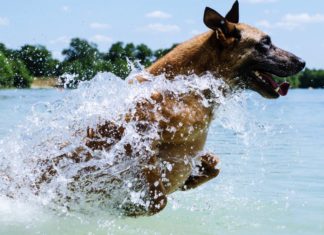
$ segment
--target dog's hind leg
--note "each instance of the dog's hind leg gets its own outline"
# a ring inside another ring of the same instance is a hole
[[[216,168],[216,166],[219,162],[219,158],[212,154],[206,154],[200,157],[200,164],[199,164],[194,167],[198,167],[198,171],[196,175],[191,174],[187,180],[186,180],[184,184],[180,189],[184,191],[187,190],[193,189],[210,180],[214,178],[219,174],[220,170]]]

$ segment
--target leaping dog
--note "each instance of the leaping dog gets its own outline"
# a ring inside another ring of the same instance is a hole
[[[138,133],[144,138],[147,130],[151,125],[155,125],[159,128],[158,136],[152,143],[151,149],[155,151],[139,150],[126,143],[122,152],[118,157],[128,159],[136,158],[140,159],[140,167],[136,169],[135,178],[137,182],[132,185],[135,191],[139,188],[147,188],[141,193],[145,203],[141,204],[131,201],[122,206],[124,213],[131,216],[146,215],[152,215],[162,210],[167,205],[167,195],[175,191],[192,189],[214,178],[220,173],[216,166],[219,160],[213,153],[201,154],[204,147],[208,131],[215,109],[212,104],[207,107],[202,104],[202,97],[193,92],[183,94],[175,99],[174,94],[156,92],[151,94],[151,99],[138,102],[135,111],[124,116],[125,122],[135,122]],[[276,98],[287,94],[289,87],[288,83],[278,84],[273,80],[273,76],[285,77],[296,74],[304,68],[305,62],[294,55],[275,46],[268,35],[253,27],[239,22],[239,5],[237,0],[225,17],[209,7],[205,9],[203,20],[209,31],[181,44],[151,66],[146,70],[153,75],[164,75],[171,80],[180,75],[202,75],[208,72],[218,78],[223,78],[231,90],[246,89],[254,90],[266,98]],[[125,132],[125,127],[108,120],[94,128],[88,128],[87,133],[84,139],[86,148],[81,147],[70,153],[60,156],[49,162],[42,162],[43,170],[34,186],[38,189],[57,175],[57,169],[62,161],[68,159],[68,164],[77,164],[81,162],[89,162],[94,158],[93,151],[107,150],[120,141]],[[100,189],[92,188],[83,182],[99,181],[104,185],[117,183],[113,180],[105,181],[103,170],[95,167],[84,167],[73,177],[68,189],[72,192],[78,187],[82,187],[89,193],[101,194],[109,197],[110,192],[105,191],[104,187]],[[140,83],[150,83],[146,78],[137,78]],[[200,159],[197,165],[190,164],[192,158]],[[158,105],[160,109],[154,109]]]

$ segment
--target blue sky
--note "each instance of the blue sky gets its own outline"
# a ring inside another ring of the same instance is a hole
[[[107,51],[112,43],[118,41],[140,43],[144,43],[153,49],[170,47],[174,43],[179,43],[207,30],[202,21],[203,12],[206,5],[225,15],[232,5],[234,0],[121,0],[116,1],[102,0],[83,1],[79,0],[5,0],[1,0],[0,17],[0,42],[4,43],[10,48],[18,48],[25,44],[42,44],[52,51],[55,57],[60,58],[60,53],[63,48],[67,48],[71,38],[80,37],[96,43],[101,51]],[[258,27],[271,35],[274,43],[278,46],[291,51],[306,60],[308,68],[324,68],[324,0],[240,0],[240,21]]]

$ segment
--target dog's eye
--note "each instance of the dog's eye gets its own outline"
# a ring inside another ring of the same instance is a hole
[[[271,38],[269,36],[265,36],[261,41],[262,44],[269,46],[271,46],[272,42],[271,43]]]
[[[261,40],[258,44],[255,45],[257,46],[255,46],[257,50],[263,53],[267,52],[272,46],[271,38],[268,36],[267,36],[262,39]]]
[[[241,34],[239,30],[235,27],[232,33],[232,36],[238,40],[238,41],[241,40]]]

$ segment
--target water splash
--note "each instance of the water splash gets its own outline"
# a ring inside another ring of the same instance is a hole
[[[56,143],[59,147],[65,139],[75,145],[82,140],[83,133],[73,131],[102,121],[101,116],[111,117],[128,109],[120,107],[129,104],[133,96],[145,97],[145,89],[136,92],[138,84],[134,84],[134,91],[129,85],[110,74],[101,74],[102,79],[107,82],[84,84],[84,91],[78,90],[50,91],[38,90],[0,91],[11,100],[2,102],[6,108],[2,114],[7,120],[14,115],[9,113],[12,106],[15,116],[25,116],[26,111],[35,100],[41,101],[34,104],[27,119],[21,122],[20,126],[11,131],[8,137],[0,140],[0,193],[11,194],[16,198],[0,197],[0,234],[120,234],[187,233],[226,234],[292,234],[301,233],[323,234],[323,223],[319,220],[322,211],[319,187],[321,172],[318,167],[321,157],[318,148],[313,149],[314,143],[320,146],[321,138],[309,138],[314,133],[319,133],[322,115],[317,111],[320,107],[320,98],[323,92],[292,91],[291,97],[274,101],[264,100],[256,94],[247,93],[237,94],[227,98],[221,97],[221,102],[216,114],[216,119],[210,129],[206,147],[221,157],[221,174],[214,180],[192,191],[174,193],[168,197],[168,206],[156,216],[132,219],[111,215],[112,210],[92,207],[86,203],[80,205],[82,210],[72,211],[54,201],[59,197],[55,192],[56,186],[65,184],[67,178],[64,170],[61,178],[53,181],[40,195],[36,195],[27,187],[20,186],[31,181],[34,172],[28,169],[36,166],[30,159],[48,159],[51,153],[60,154],[65,149],[55,148]],[[112,99],[122,101],[115,107],[97,111],[97,95],[98,101]],[[2,129],[7,129],[16,119],[12,121],[3,120]],[[44,102],[44,100],[53,100],[53,97],[64,97],[54,102]],[[302,113],[310,113],[312,118],[305,118]],[[314,215],[305,221],[305,213]],[[309,97],[314,97],[312,102],[305,102]],[[43,155],[33,154],[33,148]],[[84,111],[77,114],[75,112],[83,107]],[[22,100],[29,105],[21,106]],[[73,147],[65,146],[67,151]],[[89,111],[84,107],[87,102]],[[172,82],[170,89],[175,89]],[[82,167],[72,164],[75,168]],[[64,191],[63,185],[59,190]],[[8,117],[3,114],[8,113]]]
[[[129,77],[124,81],[110,73],[100,73],[94,79],[80,83],[78,89],[72,90],[65,90],[64,98],[51,103],[45,102],[38,102],[32,106],[31,113],[27,118],[17,129],[14,134],[4,139],[0,153],[3,157],[0,162],[0,189],[3,194],[15,198],[22,198],[64,211],[68,208],[89,211],[101,208],[112,208],[127,204],[129,200],[147,207],[147,202],[143,199],[143,195],[147,189],[143,188],[143,183],[134,181],[134,176],[141,164],[140,158],[134,158],[116,157],[126,155],[124,146],[130,145],[139,156],[146,155],[142,152],[153,152],[152,143],[159,138],[159,126],[155,123],[150,123],[144,133],[139,133],[136,121],[125,121],[127,114],[136,112],[137,104],[144,100],[155,105],[154,109],[160,108],[151,97],[152,92],[170,93],[179,98],[183,94],[194,92],[201,98],[202,105],[207,106],[213,104],[220,105],[225,103],[224,91],[228,88],[221,79],[216,79],[210,74],[199,76],[179,76],[171,81],[166,79],[163,75],[155,77],[144,72],[131,72]],[[57,157],[72,152],[81,147],[85,148],[85,138],[88,128],[94,128],[108,120],[124,128],[123,136],[108,150],[97,150],[91,153],[96,157],[88,161],[74,162],[68,159],[57,162]],[[44,172],[48,172],[52,179],[40,185],[35,185],[44,174]],[[141,76],[150,81],[141,84],[133,78]],[[205,96],[205,90],[210,90],[211,94]],[[66,81],[71,83],[72,76]],[[78,174],[78,183],[74,182]],[[115,182],[108,185],[107,182]]]

